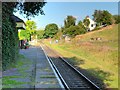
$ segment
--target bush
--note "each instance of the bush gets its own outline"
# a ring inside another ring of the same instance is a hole
[[[86,33],[86,32],[85,28],[84,28],[80,26],[76,25],[77,26],[71,26],[68,28],[66,28],[66,31],[65,29],[63,33],[72,37],[76,36],[77,35]]]

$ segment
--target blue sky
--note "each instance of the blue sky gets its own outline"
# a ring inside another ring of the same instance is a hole
[[[40,29],[45,28],[46,25],[51,23],[55,23],[60,27],[64,25],[64,19],[68,16],[66,15],[71,15],[77,18],[77,21],[76,22],[80,21],[78,20],[83,20],[87,15],[91,17],[92,18],[93,18],[92,15],[94,12],[94,10],[108,10],[111,14],[115,15],[113,14],[118,14],[118,3],[116,2],[48,2],[43,8],[43,10],[45,14],[46,15],[41,15],[34,17],[36,18],[31,18],[31,20],[35,21],[37,24],[37,28]],[[17,13],[14,14],[19,17],[25,21],[28,19],[25,18],[17,12]]]

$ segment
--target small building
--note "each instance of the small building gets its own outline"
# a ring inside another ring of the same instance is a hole
[[[93,31],[91,30],[95,29],[96,25],[96,22],[93,20],[89,18],[91,17],[87,16],[86,17],[90,22],[89,26],[88,27],[87,31]]]
[[[26,29],[26,25],[23,20],[18,17],[14,15],[11,16],[12,18],[16,23],[17,24],[16,27],[18,31],[18,35],[19,34],[21,30],[25,30]],[[22,48],[24,44],[24,40],[19,40],[19,47]]]
[[[16,22],[17,26],[16,27],[18,30],[21,29],[25,30],[27,28],[25,27],[26,25],[23,20],[18,17],[14,15],[11,16],[14,21]]]

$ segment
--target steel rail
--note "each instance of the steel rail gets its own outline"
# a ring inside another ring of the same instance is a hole
[[[58,56],[59,56],[60,59],[64,62],[72,69],[86,80],[86,82],[87,82],[91,85],[92,85],[93,88],[94,86],[94,90],[103,90],[99,87],[89,79],[83,74],[79,71],[73,66],[68,62],[61,56],[56,53],[55,53],[56,52],[52,50],[47,46],[46,45],[44,46],[50,49],[48,50],[51,50],[53,52]],[[53,59],[46,54],[54,68],[59,77],[65,88],[65,89],[70,90],[70,87],[69,87],[64,79],[60,73],[56,66],[52,60]]]

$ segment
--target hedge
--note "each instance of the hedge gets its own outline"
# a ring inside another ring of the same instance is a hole
[[[8,7],[9,6],[5,3],[2,3],[2,69],[5,70],[12,64],[15,64],[17,58],[16,58],[18,55],[18,49],[19,51],[18,46],[18,40],[19,42],[18,37],[18,30],[16,28],[16,23],[12,20],[11,15],[13,15],[13,8],[11,7],[12,8]]]

